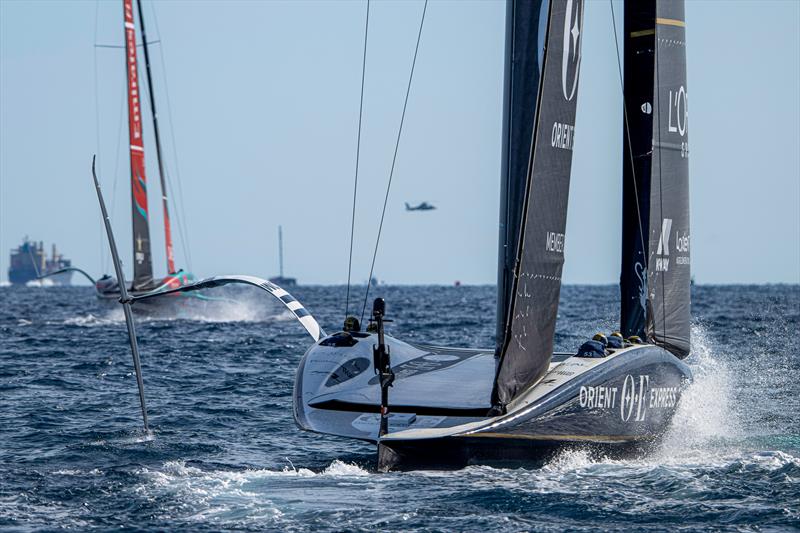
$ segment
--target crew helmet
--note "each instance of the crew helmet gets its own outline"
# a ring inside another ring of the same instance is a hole
[[[600,342],[605,348],[609,344],[605,335],[601,333],[596,333],[592,338],[592,340]]]

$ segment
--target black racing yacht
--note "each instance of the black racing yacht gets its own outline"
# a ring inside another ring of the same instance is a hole
[[[620,331],[608,336],[600,335],[570,353],[554,353],[554,338],[560,293],[581,54],[583,0],[509,0],[507,7],[496,346],[485,349],[437,346],[404,341],[385,333],[387,303],[377,298],[366,332],[350,317],[343,330],[328,336],[298,300],[274,283],[247,276],[222,276],[193,283],[166,293],[193,291],[233,283],[251,284],[266,291],[287,305],[313,338],[297,369],[293,399],[294,418],[301,429],[375,443],[379,470],[427,467],[458,467],[471,464],[530,464],[563,447],[586,446],[612,451],[642,450],[666,431],[691,372],[682,361],[690,352],[690,282],[687,115],[684,6],[682,0],[638,0],[624,3],[624,148]],[[132,298],[133,302],[164,296],[151,294]]]

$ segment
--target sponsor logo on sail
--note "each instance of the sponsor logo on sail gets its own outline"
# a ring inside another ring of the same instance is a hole
[[[642,262],[636,262],[634,269],[639,281],[639,295],[638,295],[640,306],[645,313],[647,309],[647,270]]]
[[[657,255],[655,269],[658,272],[667,272],[669,269],[669,241],[672,223],[672,218],[664,218],[662,221],[661,236],[660,234],[656,255]]]
[[[562,90],[564,98],[568,101],[573,99],[576,92],[578,81],[581,57],[580,52],[580,37],[582,25],[581,1],[567,0],[563,37],[562,66]]]
[[[652,113],[652,106],[650,102],[646,102],[640,106],[641,111],[646,114],[648,114],[648,115]]]
[[[669,100],[668,131],[671,133],[678,133],[681,137],[685,136],[688,118],[687,94],[683,85],[676,91],[669,90]],[[675,118],[673,120],[673,114]]]
[[[678,255],[675,260],[675,263],[681,265],[690,265],[690,259],[689,255],[690,251],[690,237],[688,232],[676,232],[676,251],[683,255]]]
[[[551,137],[551,147],[568,150],[572,150],[575,126],[566,123],[554,122]]]
[[[142,249],[143,240],[141,236],[137,234],[136,243],[137,248],[135,254],[135,259],[137,264],[143,264],[145,257],[145,255]]]
[[[564,243],[564,233],[547,232],[546,237],[546,250],[550,252],[563,253]]]

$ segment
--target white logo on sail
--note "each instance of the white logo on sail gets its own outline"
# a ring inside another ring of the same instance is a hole
[[[634,269],[636,274],[639,280],[639,302],[641,307],[644,312],[646,312],[647,306],[647,271],[644,266],[641,262],[636,262]]]
[[[546,237],[546,250],[550,252],[563,253],[564,245],[564,233],[547,232]]]
[[[688,119],[688,108],[687,95],[684,86],[680,86],[678,91],[669,90],[669,105],[668,128],[668,132],[677,132],[681,137],[685,136]],[[675,122],[673,125],[673,108],[675,115]]]
[[[672,223],[672,218],[664,218],[662,221],[661,235],[660,236],[656,254],[663,257],[656,257],[656,272],[667,272],[669,268],[669,241]]]
[[[573,100],[577,87],[581,56],[579,42],[582,24],[582,15],[579,10],[582,4],[580,1],[567,0],[563,39],[562,66],[562,89],[564,97],[567,101]],[[571,88],[569,87],[568,74],[570,70],[574,71],[571,80]],[[573,15],[573,4],[575,4],[574,16]]]
[[[669,237],[672,223],[672,219],[668,218],[664,218],[662,221],[662,228],[657,250],[657,255],[669,255]]]

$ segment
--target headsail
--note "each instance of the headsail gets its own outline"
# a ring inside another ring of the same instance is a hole
[[[141,95],[137,67],[135,27],[132,0],[123,0],[125,40],[127,71],[129,132],[131,176],[132,224],[134,257],[134,276],[131,288],[138,289],[151,285],[153,280],[152,260],[149,229],[147,195],[147,181],[145,172],[144,149],[142,134]]]
[[[642,336],[681,357],[688,355],[690,348],[690,254],[688,168],[688,120],[686,81],[684,4],[682,0],[649,0],[625,4],[625,97],[627,128],[624,132],[623,213],[623,241],[621,287],[621,325],[623,334]]]
[[[517,395],[544,375],[550,363],[560,291],[566,221],[577,96],[583,11],[583,0],[551,0],[547,9],[547,30],[544,42],[543,74],[540,81],[532,141],[530,146],[526,185],[511,299],[493,394],[492,403],[496,406],[505,406]]]
[[[499,231],[496,348],[498,355],[502,350],[507,325],[506,320],[512,297],[514,275],[530,159],[532,139],[544,52],[544,40],[546,35],[549,5],[548,0],[533,0],[529,1],[509,0],[506,6],[506,31],[501,190]]]

